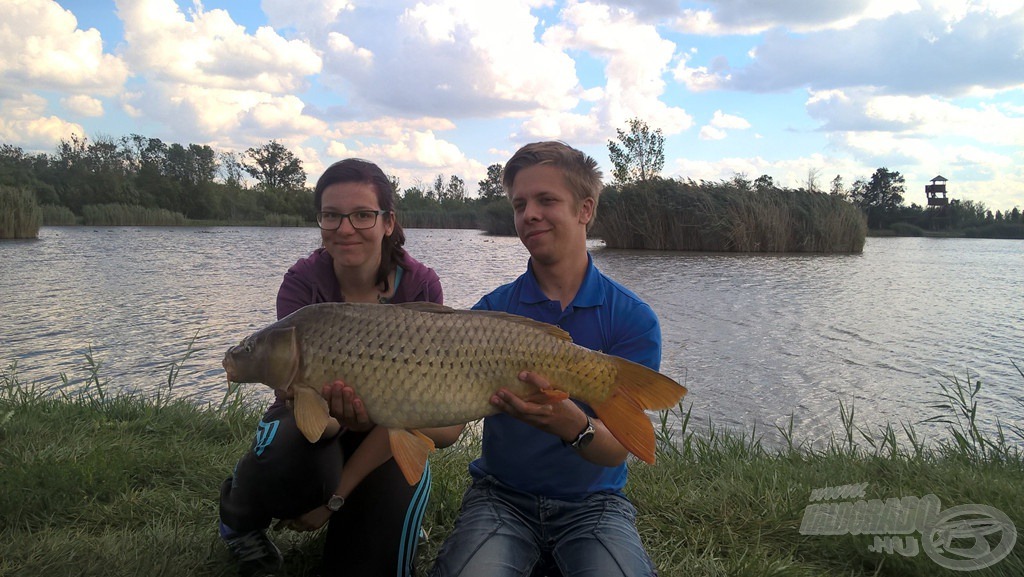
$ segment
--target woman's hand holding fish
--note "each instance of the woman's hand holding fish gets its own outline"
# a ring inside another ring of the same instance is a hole
[[[370,419],[361,400],[352,388],[339,379],[330,384],[323,385],[322,395],[328,403],[330,410],[330,415],[335,418],[345,427],[350,430],[360,432],[370,430],[375,424]]]

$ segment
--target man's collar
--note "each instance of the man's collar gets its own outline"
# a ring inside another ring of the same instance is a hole
[[[577,307],[591,307],[603,304],[604,300],[604,292],[601,284],[597,281],[598,271],[593,262],[592,255],[588,252],[588,264],[583,281],[576,295],[570,305]],[[520,299],[523,304],[536,304],[551,301],[541,289],[533,269],[532,256],[528,263],[528,269]]]

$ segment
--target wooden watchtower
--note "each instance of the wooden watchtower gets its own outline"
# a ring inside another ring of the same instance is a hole
[[[947,206],[949,202],[947,196],[946,185],[947,179],[940,175],[935,177],[931,180],[931,184],[925,186],[928,206]]]

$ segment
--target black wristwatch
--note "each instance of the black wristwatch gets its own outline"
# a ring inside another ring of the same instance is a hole
[[[345,503],[345,498],[339,495],[332,495],[328,501],[326,506],[330,511],[335,512],[339,511]]]
[[[589,415],[586,415],[586,424],[574,441],[570,443],[571,447],[577,450],[581,450],[588,446],[592,441],[595,435],[595,430]]]

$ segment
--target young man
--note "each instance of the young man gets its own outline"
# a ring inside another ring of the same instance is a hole
[[[469,466],[473,482],[464,497],[460,515],[432,570],[432,577],[478,576],[501,577],[539,575],[549,565],[566,577],[652,576],[656,573],[635,529],[635,509],[624,495],[627,450],[612,436],[588,405],[570,399],[554,404],[543,404],[542,393],[523,399],[502,388],[490,401],[502,411],[484,420],[482,455]],[[503,186],[512,203],[517,234],[531,255],[525,274],[485,296],[474,308],[510,312],[560,326],[580,345],[625,358],[658,370],[661,356],[661,330],[654,311],[631,292],[602,274],[594,265],[586,247],[587,229],[593,223],[602,183],[595,160],[559,141],[528,144],[517,151],[504,167]],[[543,375],[524,372],[519,377],[542,388],[550,387]]]

